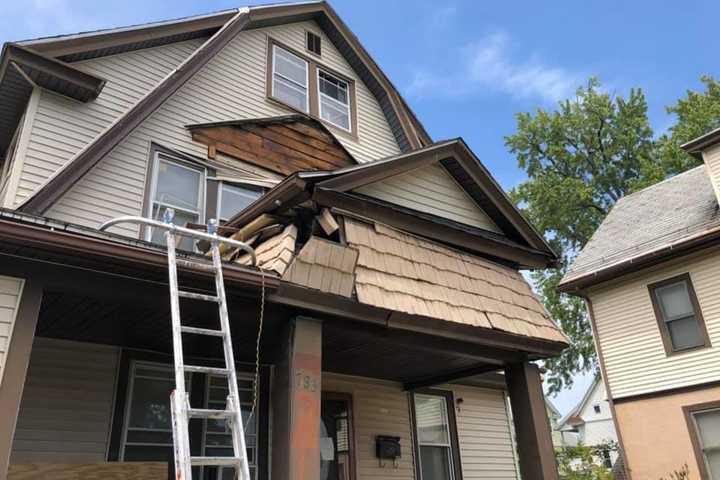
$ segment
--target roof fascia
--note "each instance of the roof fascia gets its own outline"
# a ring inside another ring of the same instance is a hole
[[[58,80],[59,85],[51,90],[74,99],[86,102],[97,97],[104,87],[106,80],[79,70],[66,63],[33,51],[16,44],[6,44],[3,49],[2,73],[3,77],[10,64],[15,64],[21,69],[23,74],[31,83],[35,83],[27,76],[29,72],[25,68],[41,72]],[[60,88],[64,84],[71,88]],[[48,88],[46,85],[39,84],[43,87]]]
[[[207,15],[133,27],[116,29],[50,38],[22,41],[20,45],[30,47],[35,51],[53,57],[69,56],[90,51],[100,50],[138,42],[146,42],[168,37],[197,32],[207,31],[220,28],[224,25],[238,13],[237,9]]]
[[[76,182],[80,179],[148,117],[182,86],[244,28],[249,20],[248,10],[243,10],[237,14],[176,69],[141,99],[124,115],[97,137],[74,157],[64,168],[60,170],[17,209],[27,213],[42,214]]]
[[[702,160],[702,151],[720,142],[720,128],[711,131],[682,145],[681,148],[691,155],[700,160]]]
[[[307,190],[308,183],[295,174],[289,176],[254,202],[234,216],[230,218],[226,224],[229,227],[239,227],[245,225],[256,218],[263,214],[290,208],[301,203],[311,197]]]

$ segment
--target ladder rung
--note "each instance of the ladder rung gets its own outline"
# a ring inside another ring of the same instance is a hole
[[[200,366],[190,365],[184,365],[183,367],[185,371],[189,372],[202,373],[214,375],[229,376],[231,371],[225,368],[213,367]]]
[[[204,409],[191,408],[187,410],[189,418],[197,418],[220,419],[227,419],[232,418],[236,415],[234,412],[226,410]]]
[[[191,465],[196,466],[232,466],[239,467],[243,459],[238,457],[190,457]]]
[[[177,265],[188,269],[209,272],[215,272],[216,270],[212,264],[186,260],[177,258],[176,261]]]
[[[220,330],[209,329],[192,327],[186,326],[181,326],[181,332],[186,333],[201,335],[215,336],[220,337],[224,336],[224,332]]]
[[[181,297],[197,300],[201,300],[215,303],[219,302],[219,298],[217,296],[202,294],[191,292],[179,290],[177,294]]]

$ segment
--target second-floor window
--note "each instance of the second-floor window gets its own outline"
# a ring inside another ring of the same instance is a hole
[[[669,354],[710,346],[708,334],[689,274],[685,274],[649,286],[654,309],[666,351]]]
[[[350,131],[350,113],[349,86],[347,82],[333,75],[322,70],[318,70],[319,108],[320,117],[338,127]]]
[[[296,55],[276,45],[273,45],[273,65],[272,96],[296,109],[309,113],[308,85],[308,62]]]
[[[226,222],[236,214],[243,210],[261,196],[264,190],[261,188],[248,185],[235,185],[224,182],[221,182],[218,190],[218,217],[221,222]]]

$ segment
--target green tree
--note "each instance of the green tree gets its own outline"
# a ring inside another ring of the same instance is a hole
[[[667,108],[668,113],[675,116],[675,122],[668,132],[659,137],[657,143],[657,157],[660,161],[655,164],[659,170],[656,175],[670,175],[680,173],[699,164],[699,160],[682,150],[681,145],[694,139],[720,126],[720,83],[711,76],[702,76],[701,81],[705,88],[702,92],[687,90],[686,96]]]
[[[505,139],[507,147],[516,155],[520,166],[526,171],[529,178],[510,193],[533,224],[544,234],[560,257],[559,269],[533,272],[532,278],[549,312],[570,339],[572,344],[561,356],[546,362],[550,387],[554,392],[572,384],[572,377],[576,372],[597,370],[597,362],[589,323],[583,302],[579,298],[558,294],[556,288],[569,265],[618,199],[632,190],[644,185],[644,172],[650,170],[653,148],[653,133],[648,122],[646,98],[639,89],[632,89],[627,98],[611,95],[602,91],[597,79],[590,79],[587,86],[578,90],[575,98],[561,102],[555,111],[538,110],[534,113],[517,114],[517,132]]]
[[[558,466],[559,476],[561,480],[613,480],[613,475],[610,468],[605,465],[606,456],[618,451],[617,443],[612,441],[595,446],[589,446],[581,445],[570,447],[561,447],[556,450],[555,454]]]

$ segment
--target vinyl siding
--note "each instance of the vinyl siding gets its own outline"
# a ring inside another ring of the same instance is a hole
[[[502,233],[490,218],[455,181],[441,165],[432,165],[427,167],[358,188],[356,192],[394,204],[438,216],[498,233]]]
[[[712,183],[717,198],[720,199],[720,146],[714,146],[703,152],[702,156]]]
[[[0,276],[0,384],[2,381],[4,370],[6,357],[12,336],[13,329],[21,296],[24,280],[12,277]]]
[[[399,383],[324,373],[322,380],[322,390],[352,394],[354,416],[357,480],[414,479],[413,440],[413,429],[410,418],[408,394]],[[462,471],[464,480],[517,479],[510,424],[503,391],[465,386],[445,385],[437,388],[453,391],[456,399],[463,398],[462,405],[456,413]],[[402,455],[398,462],[398,469],[388,465],[381,468],[375,454],[375,439],[377,435],[400,436]]]
[[[24,157],[15,199],[16,206],[42,184],[102,131],[131,107],[203,43],[202,38],[183,42],[74,63],[78,69],[105,79],[107,83],[98,98],[85,104],[43,89],[36,90],[39,97],[30,132],[29,142],[23,149]]]
[[[597,327],[596,335],[602,350],[612,397],[619,398],[716,381],[720,380],[720,295],[720,253],[716,248],[672,261],[660,266],[618,279],[589,291]],[[647,286],[646,285],[689,272],[705,320],[712,347],[678,354],[668,357],[665,352]]]
[[[33,347],[13,444],[11,463],[88,463],[105,461],[112,413],[114,391],[119,350],[113,347],[43,338],[36,338]]]
[[[48,215],[61,220],[93,226],[104,220],[122,215],[138,215],[141,210],[150,141],[156,141],[167,147],[204,157],[206,153],[206,146],[193,142],[185,126],[189,124],[227,120],[265,117],[289,114],[290,110],[266,98],[266,50],[269,36],[291,47],[304,51],[305,30],[311,29],[323,37],[323,63],[345,75],[355,78],[358,108],[358,140],[338,134],[339,141],[360,161],[367,161],[399,153],[399,149],[380,107],[375,98],[330,43],[313,21],[242,32],[160,108],[108,155],[49,210]],[[125,233],[134,234],[135,230],[126,228]]]

